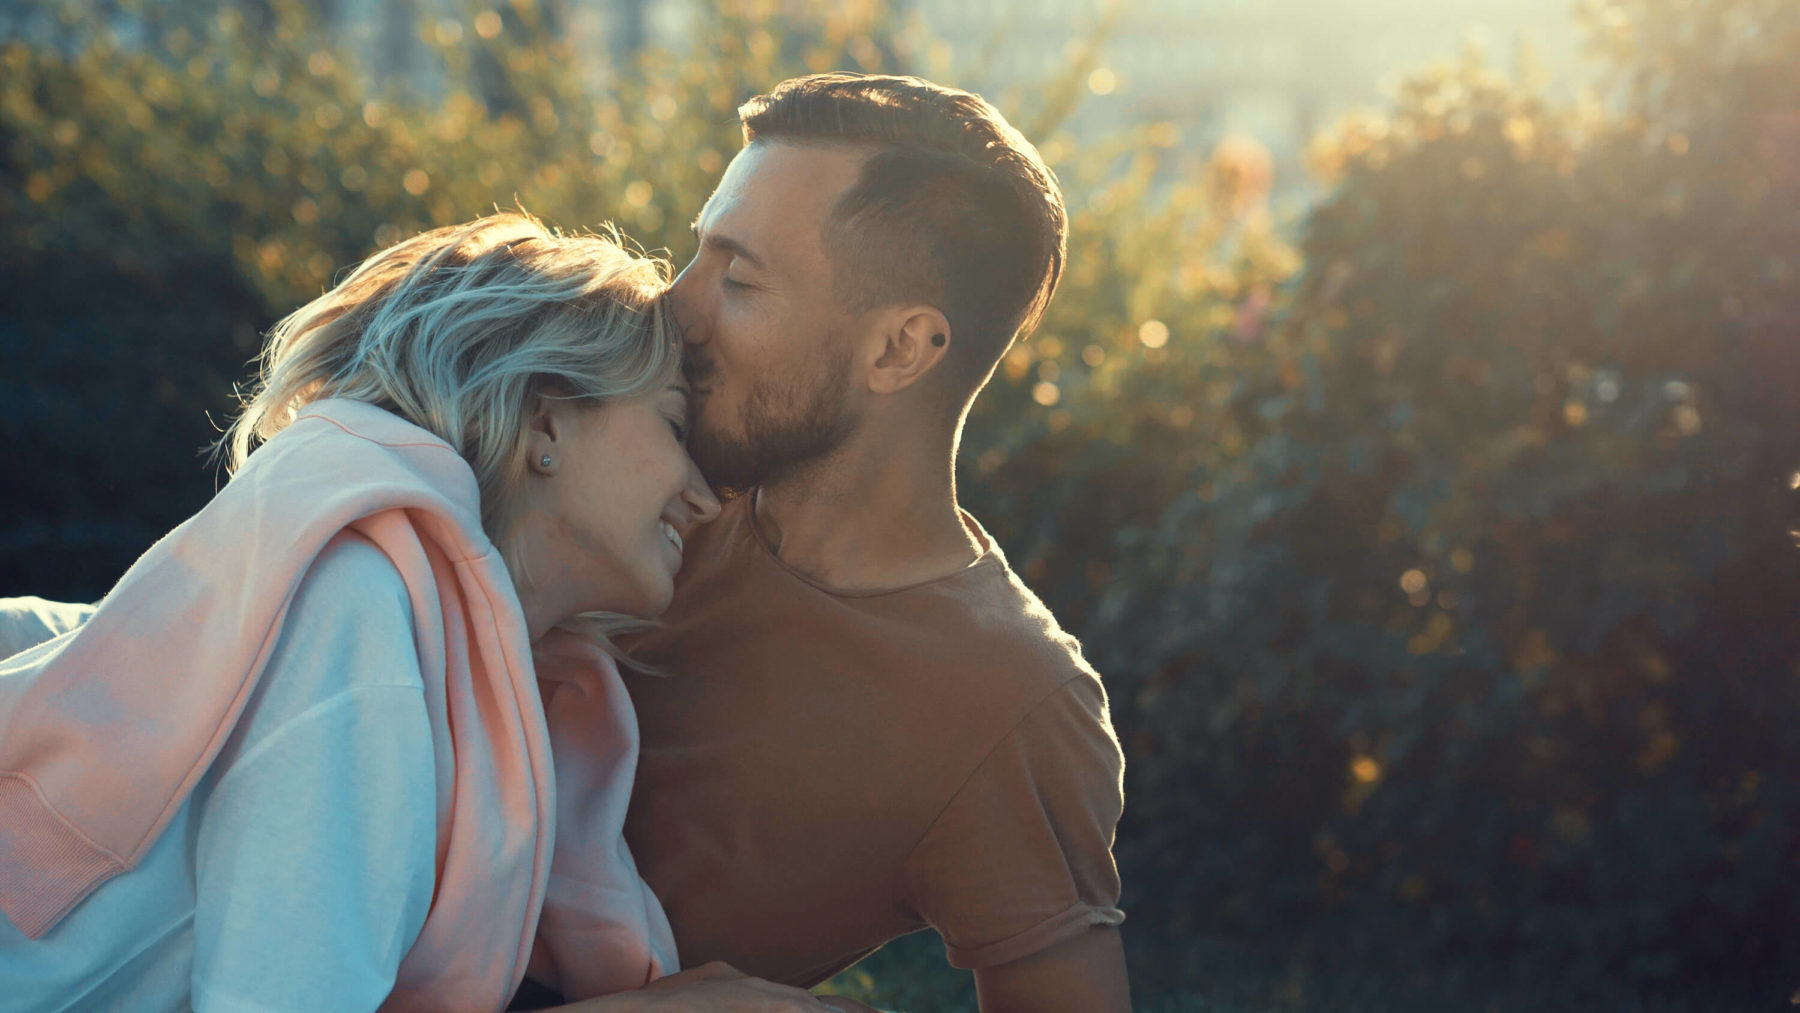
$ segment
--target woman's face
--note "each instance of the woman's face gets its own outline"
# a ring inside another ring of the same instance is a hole
[[[674,577],[681,564],[683,543],[693,527],[716,517],[720,506],[685,449],[689,400],[686,384],[679,378],[657,393],[595,407],[581,400],[542,398],[529,424],[529,486],[520,520],[527,586],[520,589],[534,638],[564,619],[583,612],[602,611],[645,617],[660,615],[672,599]]]

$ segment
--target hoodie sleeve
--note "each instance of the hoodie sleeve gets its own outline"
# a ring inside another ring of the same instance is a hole
[[[55,602],[37,597],[0,598],[0,658],[8,657],[76,628],[95,612],[92,605]]]

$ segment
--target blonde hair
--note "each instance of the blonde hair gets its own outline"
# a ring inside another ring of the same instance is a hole
[[[282,319],[270,332],[252,389],[240,396],[241,410],[220,441],[234,472],[256,447],[289,425],[306,405],[331,396],[353,399],[385,408],[442,438],[469,463],[479,484],[481,523],[517,582],[525,579],[511,535],[527,470],[525,421],[540,395],[604,402],[652,393],[670,382],[680,365],[680,342],[662,306],[669,275],[664,261],[633,253],[614,235],[561,235],[526,213],[501,213],[466,224],[429,231],[374,254],[334,288]],[[604,630],[622,627],[595,615],[585,626],[605,645]]]

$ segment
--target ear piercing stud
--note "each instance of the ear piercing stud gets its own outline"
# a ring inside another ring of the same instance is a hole
[[[541,456],[539,461],[540,467],[547,468],[551,466],[552,460],[551,455],[546,454]]]
[[[945,345],[947,339],[945,334],[941,333],[937,333],[932,336],[932,342],[934,346],[941,347]]]

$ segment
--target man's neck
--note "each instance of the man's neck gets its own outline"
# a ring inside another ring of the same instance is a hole
[[[901,588],[951,574],[971,564],[982,550],[963,522],[956,499],[953,452],[949,446],[914,447],[913,451],[888,449],[904,441],[870,438],[841,447],[832,457],[754,493],[751,507],[756,527],[783,562],[825,586],[844,591],[871,592]]]

